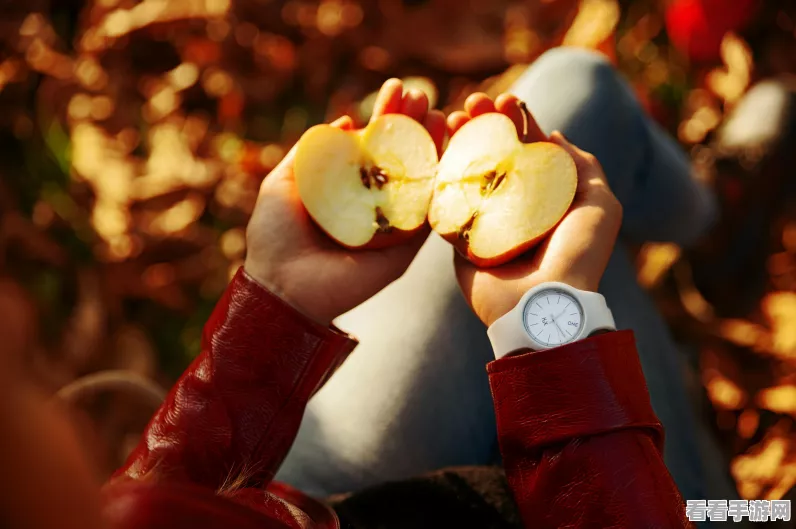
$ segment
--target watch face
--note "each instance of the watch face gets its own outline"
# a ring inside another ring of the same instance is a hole
[[[579,338],[583,321],[583,312],[580,303],[571,295],[561,290],[555,289],[548,289],[538,293],[529,300],[524,309],[523,320],[526,330],[534,341],[547,347],[565,344]]]

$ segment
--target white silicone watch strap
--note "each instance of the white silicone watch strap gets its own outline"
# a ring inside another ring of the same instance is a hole
[[[594,292],[583,291],[562,283],[548,282],[537,286],[526,292],[516,306],[506,314],[494,322],[488,329],[488,335],[496,358],[500,358],[520,349],[540,350],[559,346],[546,346],[535,341],[528,335],[523,320],[523,311],[528,301],[538,293],[547,290],[561,290],[568,293],[576,299],[581,305],[583,313],[583,320],[580,331],[570,343],[584,338],[600,330],[616,330],[615,322],[603,296]]]

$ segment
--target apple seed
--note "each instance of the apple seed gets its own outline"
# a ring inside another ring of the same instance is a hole
[[[488,172],[484,175],[484,179],[481,183],[480,189],[482,194],[488,191],[490,185],[496,176],[497,172],[493,170]]]
[[[389,233],[393,231],[393,227],[391,226],[389,221],[384,214],[380,207],[376,207],[376,222],[378,225],[377,233]]]
[[[493,182],[491,187],[491,191],[493,191],[497,189],[502,183],[505,179],[508,173],[504,172],[503,172],[498,175],[497,176]]]
[[[367,171],[364,167],[360,167],[360,178],[362,183],[367,189],[371,189],[371,185],[370,178]]]
[[[388,176],[384,173],[382,169],[376,166],[373,166],[370,171],[371,178],[375,181],[375,186],[376,184],[377,189],[381,189],[388,181]]]
[[[382,169],[377,166],[372,166],[369,170],[364,167],[360,167],[360,179],[363,185],[368,189],[375,185],[377,189],[381,189],[389,180],[388,176]]]
[[[497,171],[492,170],[494,171],[490,171],[484,175],[484,179],[481,184],[481,193],[484,194],[490,193],[496,190],[504,180],[506,176],[506,172],[497,173]]]
[[[471,229],[478,214],[476,211],[465,224],[461,226],[458,233],[458,237],[466,241],[469,240],[469,233]]]

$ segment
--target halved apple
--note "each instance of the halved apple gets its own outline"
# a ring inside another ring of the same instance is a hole
[[[379,248],[399,243],[416,232],[425,224],[438,160],[436,148],[430,135],[422,125],[405,115],[389,114],[375,119],[360,131],[344,131],[328,125],[318,125],[309,129],[298,142],[294,165],[294,173],[300,197],[310,216],[335,241],[348,248]]]
[[[577,169],[571,156],[560,146],[547,142],[521,143],[512,120],[500,113],[487,113],[465,124],[452,138],[439,164],[429,215],[430,226],[451,243],[474,264],[485,267],[503,264],[534,246],[563,218],[572,203],[577,185]]]

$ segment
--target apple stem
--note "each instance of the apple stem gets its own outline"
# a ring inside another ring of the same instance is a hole
[[[529,121],[529,111],[524,101],[519,101],[519,107],[520,107],[523,120],[523,127],[521,141],[525,144],[527,142],[529,131],[530,126]]]

